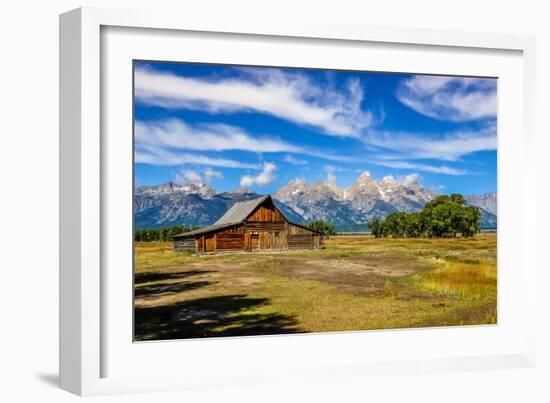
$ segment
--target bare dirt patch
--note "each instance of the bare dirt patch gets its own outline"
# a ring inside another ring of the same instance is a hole
[[[214,262],[194,263],[191,267],[195,270],[206,270],[217,273],[213,276],[209,276],[209,280],[216,279],[220,277],[231,278],[232,283],[237,286],[254,286],[264,282],[263,275],[270,274],[298,280],[310,280],[317,281],[337,287],[343,291],[361,295],[371,295],[384,292],[384,288],[388,277],[394,278],[410,275],[427,268],[428,264],[398,253],[376,253],[365,253],[347,257],[334,257],[321,254],[315,255],[278,254],[261,256],[232,257]]]
[[[339,259],[313,259],[309,257],[294,257],[278,261],[273,270],[275,274],[295,279],[306,280],[313,280],[332,285],[352,294],[370,295],[383,292],[387,277],[403,276],[415,273],[421,265],[417,265],[407,260],[394,256],[372,255],[374,256],[358,256],[353,258]]]
[[[343,259],[325,260],[320,260],[311,262],[322,266],[327,265],[331,268],[339,271],[350,272],[361,275],[371,273],[385,276],[396,277],[414,274],[418,271],[427,268],[422,263],[399,254],[391,253],[372,253],[370,254],[364,254]]]

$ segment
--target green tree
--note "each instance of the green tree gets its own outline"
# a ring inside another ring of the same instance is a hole
[[[477,207],[469,206],[463,208],[460,213],[459,219],[457,219],[457,230],[465,237],[471,237],[480,231],[481,212]]]
[[[455,194],[452,194],[449,196],[450,200],[461,205],[464,205],[466,202],[465,198],[460,194]]]
[[[453,223],[460,207],[459,204],[451,201],[447,201],[439,204],[429,211],[429,215],[426,220],[428,236],[433,237],[449,237],[456,236],[457,231]]]
[[[382,224],[381,220],[377,217],[375,217],[368,223],[368,227],[373,235],[377,238],[381,237],[383,235],[382,232]]]
[[[322,220],[315,220],[307,223],[306,226],[307,227],[311,229],[319,232],[324,235],[332,235],[336,234],[334,224],[329,223]]]
[[[480,231],[481,221],[481,215],[480,211],[477,207],[467,206],[465,198],[459,194],[451,194],[450,196],[444,195],[439,196],[428,203],[421,212],[408,213],[402,212],[396,212],[389,214],[386,218],[380,225],[380,233],[382,236],[401,237],[456,237],[459,233],[464,237],[471,237]]]
[[[404,228],[404,232],[406,237],[418,237],[422,236],[424,230],[423,227],[423,223],[422,216],[420,212],[414,212],[412,213],[408,213],[405,218]]]
[[[162,241],[164,242],[171,241],[173,236],[179,234],[190,231],[192,228],[185,225],[176,225],[171,227],[139,229],[134,231],[134,240],[137,242],[145,242]],[[192,229],[199,228],[196,227]]]
[[[382,225],[382,232],[385,236],[400,237],[404,237],[406,228],[407,212],[393,212],[388,215],[384,221]]]

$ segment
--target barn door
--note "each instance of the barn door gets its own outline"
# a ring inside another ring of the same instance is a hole
[[[257,233],[251,233],[250,236],[250,251],[259,251],[259,234]]]
[[[214,252],[216,251],[215,236],[216,235],[208,235],[207,237],[206,235],[205,242],[206,252]]]

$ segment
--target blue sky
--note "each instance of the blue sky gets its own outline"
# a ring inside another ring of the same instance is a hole
[[[465,194],[496,192],[496,143],[497,79],[302,69],[231,66],[135,61],[134,65],[135,123],[135,174],[137,186],[158,184],[170,181],[181,183],[199,181],[207,183],[219,192],[244,187],[262,193],[271,193],[296,177],[311,183],[318,181],[334,181],[341,188],[349,187],[365,169],[378,181],[389,174],[398,180],[414,177],[425,186],[443,193],[459,192]]]

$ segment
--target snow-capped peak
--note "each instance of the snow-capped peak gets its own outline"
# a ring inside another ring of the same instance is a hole
[[[389,183],[393,184],[397,183],[396,179],[391,175],[387,175],[386,177],[385,175],[381,181],[381,183]]]
[[[200,182],[188,182],[184,184],[180,184],[170,181],[163,184],[152,186],[144,186],[136,189],[136,194],[149,195],[157,195],[179,193],[194,194],[198,194],[205,198],[209,198],[215,195],[215,191],[210,186]]]
[[[372,177],[371,173],[367,170],[366,170],[361,173],[361,175],[357,178],[359,179],[368,178],[372,178]]]

